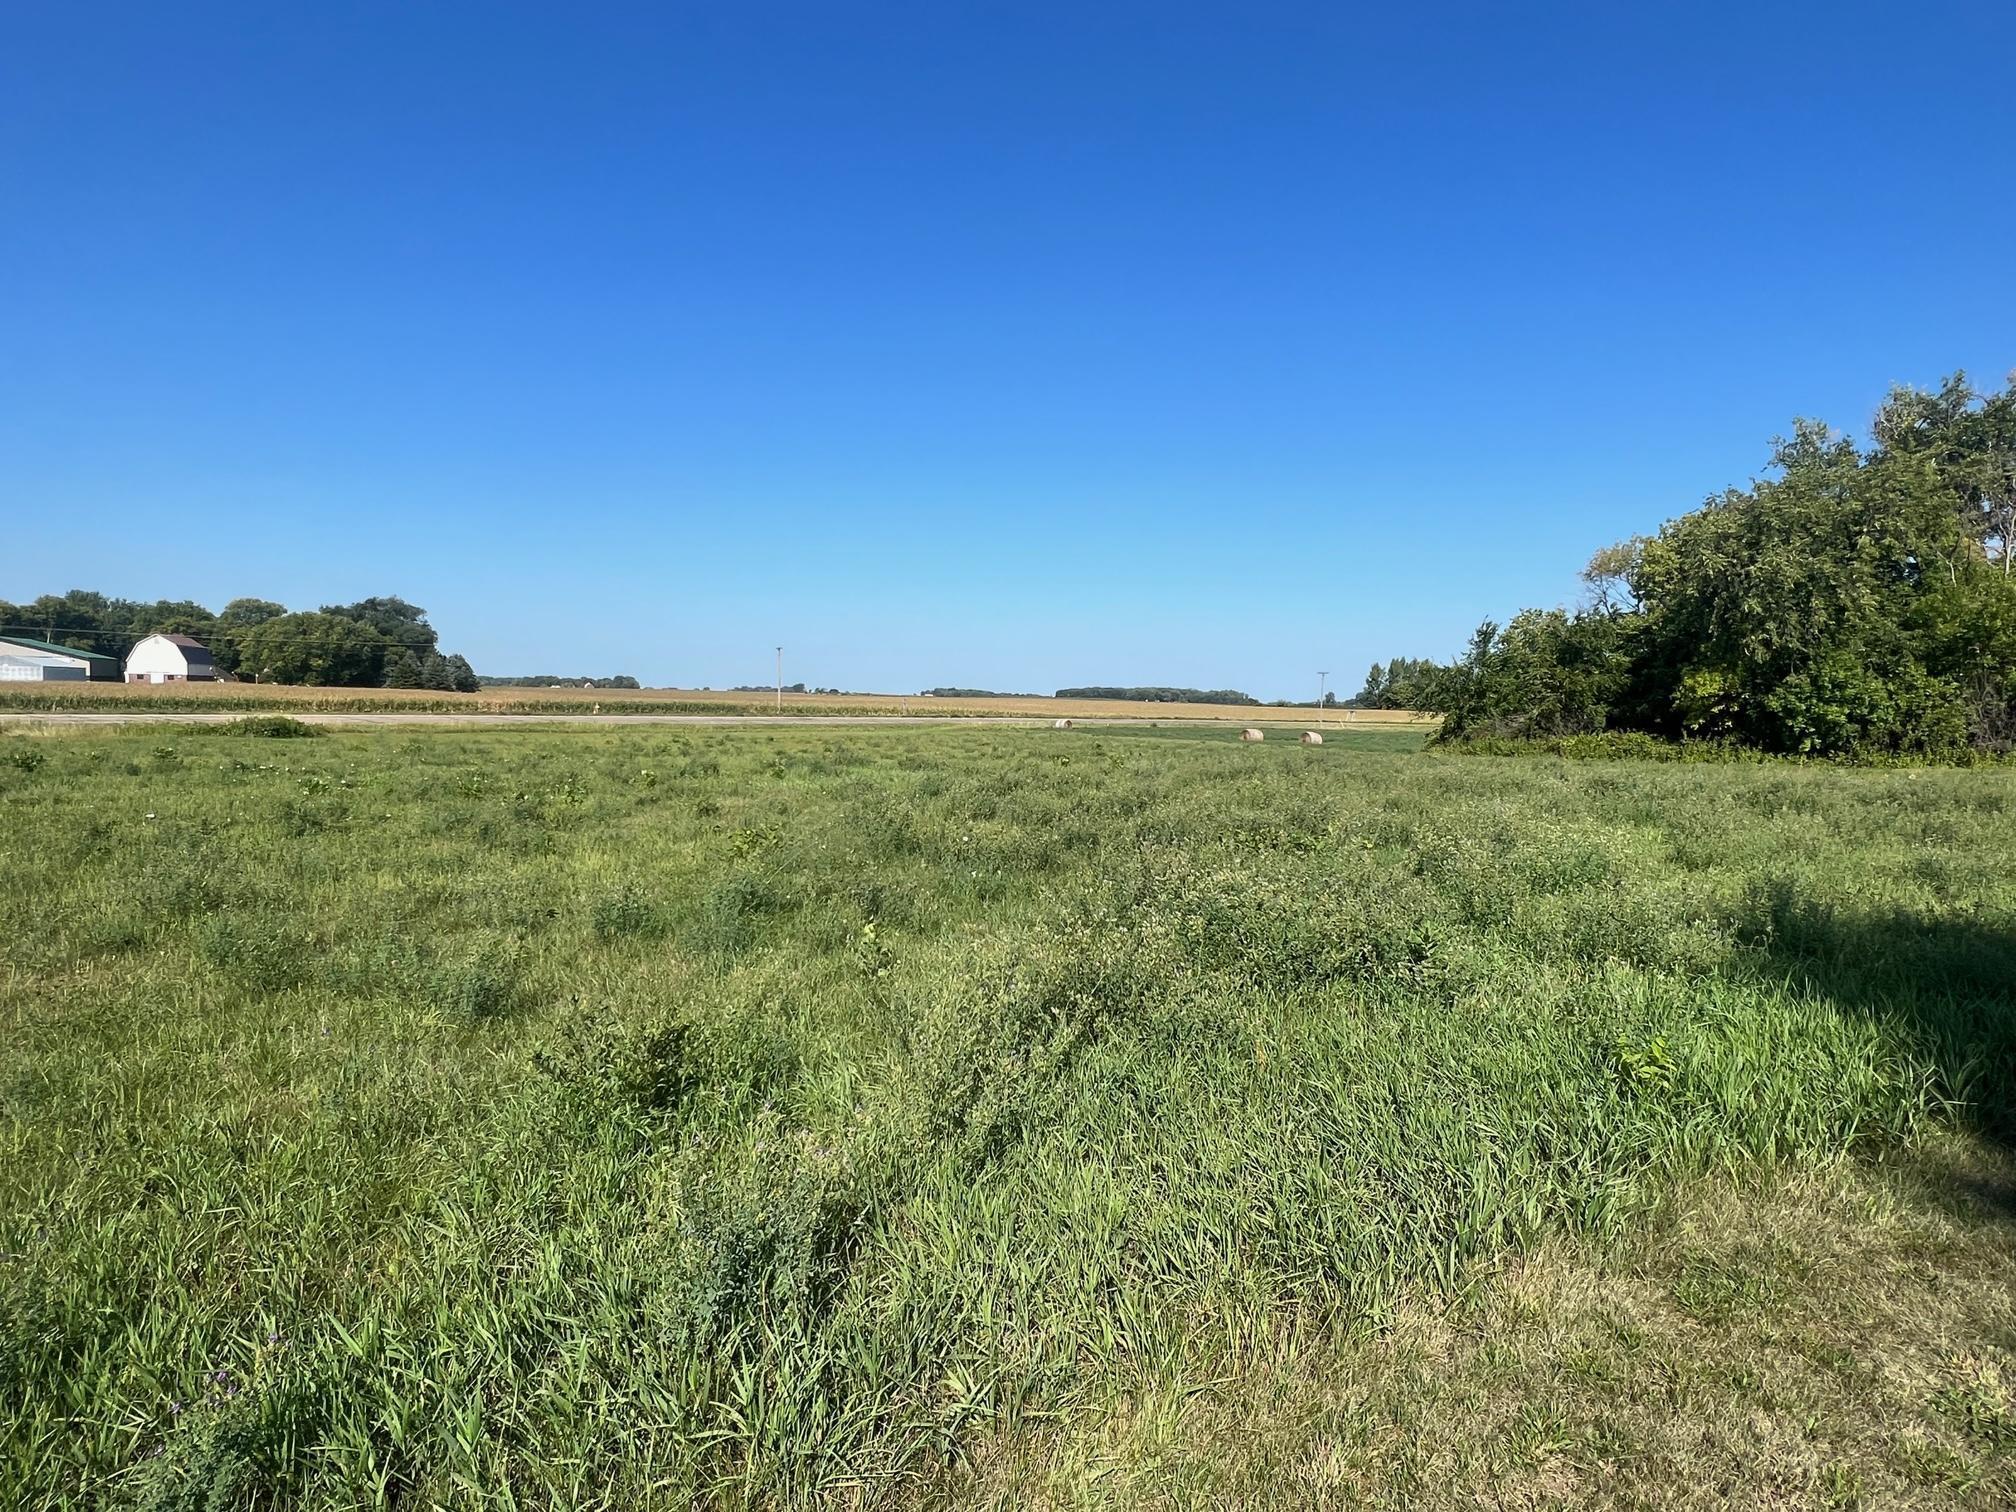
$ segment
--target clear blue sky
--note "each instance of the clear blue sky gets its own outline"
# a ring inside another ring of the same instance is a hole
[[[789,679],[896,691],[946,682],[1036,691],[1084,681],[1182,683],[1303,696],[1322,667],[1346,688],[1388,653],[1449,654],[1481,617],[1571,599],[1586,555],[1749,477],[1796,414],[1860,428],[1889,384],[2016,367],[2016,7],[1991,3],[1352,6],[1002,5],[114,4],[12,4],[0,28],[0,598],[84,585],[127,596],[275,597],[297,608],[391,591],[423,605],[484,672],[630,672],[653,684],[763,682],[781,640]]]

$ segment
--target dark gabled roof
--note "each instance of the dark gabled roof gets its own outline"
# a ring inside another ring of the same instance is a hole
[[[188,635],[179,633],[169,633],[161,636],[184,651],[185,662],[191,666],[215,663],[209,650],[198,641]]]
[[[117,663],[119,658],[102,653],[84,650],[43,640],[14,635],[0,635],[0,644],[10,645],[44,653],[52,653],[84,660]]]

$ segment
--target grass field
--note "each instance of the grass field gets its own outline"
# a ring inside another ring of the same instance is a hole
[[[2016,1052],[2016,771],[1863,771],[1452,758],[1400,730],[1242,748],[1225,730],[950,728],[372,732],[265,741],[210,728],[0,736],[0,1407],[0,1505],[669,1507],[697,1503],[1428,1506],[2006,1506],[2016,1499]]]
[[[773,693],[667,689],[617,690],[491,688],[473,695],[393,689],[323,688],[228,682],[161,685],[90,683],[0,683],[0,715],[8,711],[231,711],[268,712],[661,713],[765,716],[780,712],[780,701]],[[1192,704],[1155,704],[1126,700],[1065,700],[1015,697],[963,699],[871,694],[785,694],[781,698],[782,715],[927,715],[973,717],[1192,720],[1312,725],[1319,721],[1313,708]],[[1437,719],[1402,710],[1324,712],[1321,723],[1341,728],[1436,728]]]

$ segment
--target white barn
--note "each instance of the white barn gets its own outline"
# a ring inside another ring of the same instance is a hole
[[[211,654],[201,643],[184,634],[157,634],[146,636],[134,646],[125,663],[126,682],[157,683],[206,680],[217,680],[219,673]]]

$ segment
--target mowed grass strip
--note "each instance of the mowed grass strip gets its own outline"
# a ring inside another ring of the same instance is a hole
[[[1808,1179],[1845,1191],[1861,1158],[1895,1159],[1962,1134],[1993,1157],[2010,1140],[2016,773],[1498,762],[1377,749],[956,727],[924,730],[369,732],[290,742],[137,730],[0,739],[0,875],[14,904],[0,974],[0,1504],[655,1506],[688,1501],[906,1500],[1103,1485],[1075,1436],[1106,1433],[1141,1498],[1207,1487],[1127,1425],[1151,1389],[1205,1402],[1487,1294],[1520,1259],[1598,1266],[1675,1222],[1679,1194]],[[1931,1441],[1913,1495],[1960,1500],[2006,1489],[2007,1322],[1928,1319],[1981,1366]],[[1302,1458],[1255,1440],[1306,1489],[1361,1487],[1374,1457]],[[1895,1246],[1871,1246],[1864,1289],[1905,1267]],[[1276,1413],[1291,1441],[1331,1430]]]

